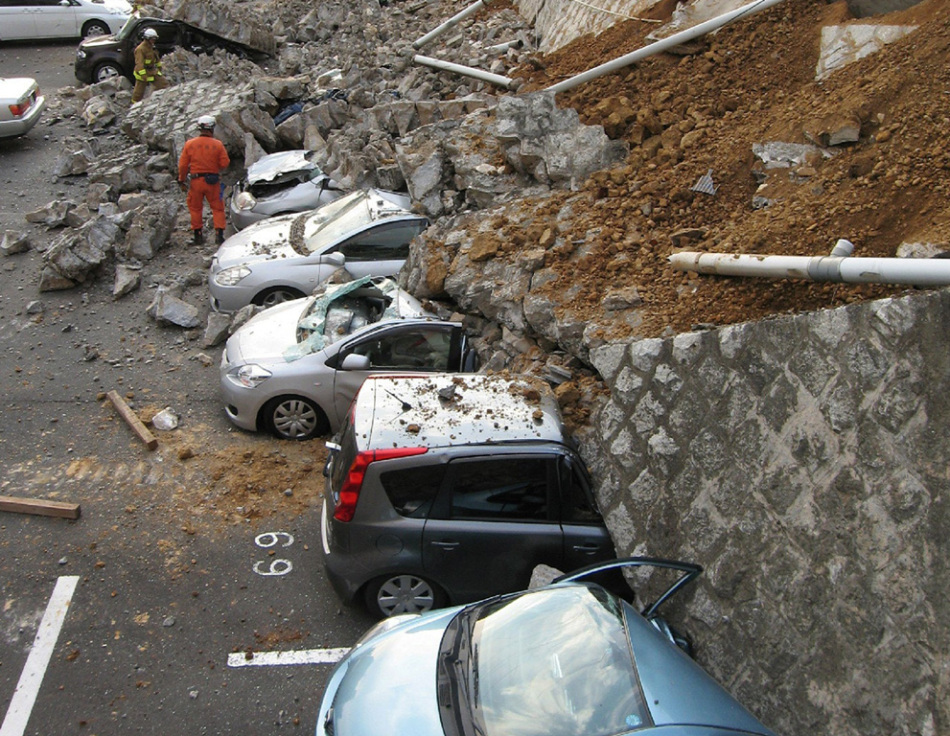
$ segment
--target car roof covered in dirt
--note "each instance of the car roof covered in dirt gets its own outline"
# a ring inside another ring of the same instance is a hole
[[[430,447],[539,441],[563,443],[565,439],[561,415],[552,390],[544,381],[530,376],[434,374],[427,376],[378,376],[367,378],[354,403],[353,425],[361,449],[371,449],[426,446]]]

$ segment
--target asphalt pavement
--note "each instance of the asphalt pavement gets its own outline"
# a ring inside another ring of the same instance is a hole
[[[183,231],[158,258],[144,266],[141,289],[114,301],[109,270],[72,290],[40,293],[38,287],[44,251],[59,234],[25,222],[22,215],[55,199],[82,195],[85,182],[56,179],[50,172],[68,137],[90,135],[77,120],[44,119],[26,138],[0,142],[0,230],[28,231],[37,246],[31,252],[0,258],[0,495],[80,504],[79,520],[0,511],[0,734],[153,734],[312,733],[330,664],[311,662],[332,659],[373,623],[362,609],[342,607],[325,578],[319,551],[319,512],[323,442],[288,443],[232,429],[216,394],[221,347],[202,347],[202,331],[160,326],[145,314],[157,286],[172,280],[188,281],[185,298],[207,310],[207,290],[202,280],[213,247],[190,247]],[[73,41],[41,44],[0,44],[0,76],[34,76],[47,93],[72,84]],[[181,419],[178,429],[156,433],[159,448],[150,452],[104,397],[112,389],[143,415],[169,406]]]

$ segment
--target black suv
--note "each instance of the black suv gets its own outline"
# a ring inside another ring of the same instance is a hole
[[[219,47],[243,58],[253,56],[254,52],[238,43],[219,37],[178,20],[167,20],[133,14],[117,34],[83,40],[78,46],[74,66],[75,77],[82,83],[92,84],[123,75],[133,82],[134,50],[143,39],[144,30],[153,28],[159,34],[154,46],[162,56],[180,47],[195,53],[210,53]]]

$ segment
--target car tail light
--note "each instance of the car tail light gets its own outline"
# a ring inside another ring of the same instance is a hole
[[[427,447],[413,447],[411,448],[393,448],[359,452],[353,462],[344,480],[333,514],[334,519],[343,522],[350,522],[353,517],[367,468],[373,462],[417,455],[427,452]]]
[[[9,105],[9,109],[14,117],[19,117],[25,114],[32,106],[32,99],[28,99],[25,101],[17,104]]]

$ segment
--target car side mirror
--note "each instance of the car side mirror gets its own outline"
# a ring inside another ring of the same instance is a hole
[[[370,367],[370,360],[368,356],[351,353],[345,356],[340,366],[342,370],[368,370]]]
[[[334,253],[325,254],[320,257],[319,262],[323,264],[338,266],[343,266],[347,260],[342,253],[336,252]]]

